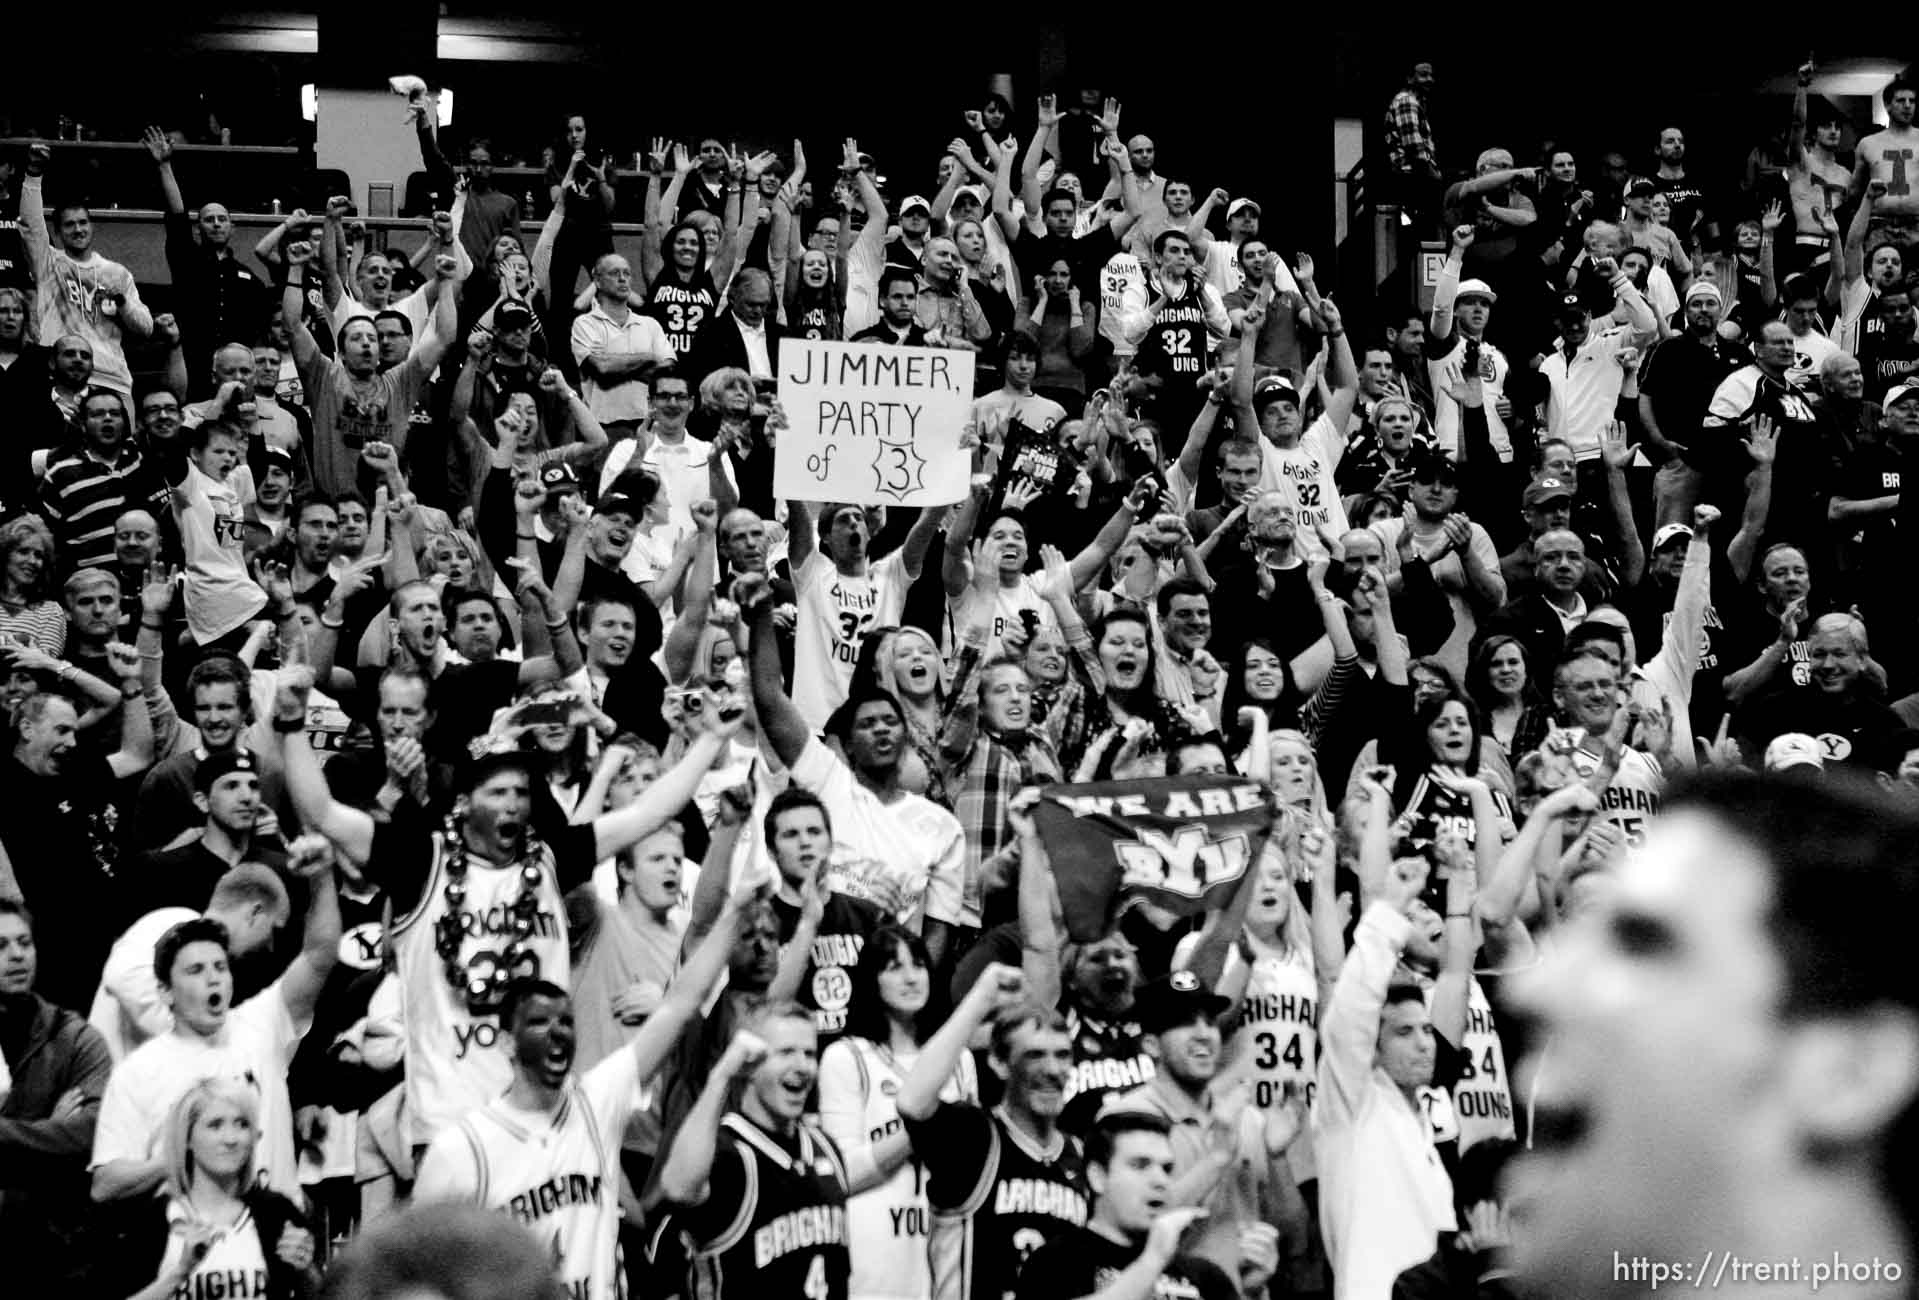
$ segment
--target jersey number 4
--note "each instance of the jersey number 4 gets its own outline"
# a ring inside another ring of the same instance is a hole
[[[828,1300],[830,1292],[825,1259],[823,1255],[815,1255],[811,1261],[802,1288],[803,1295],[809,1300]]]

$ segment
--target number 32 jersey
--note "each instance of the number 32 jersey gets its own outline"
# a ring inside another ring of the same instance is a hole
[[[846,576],[816,548],[794,572],[797,612],[793,690],[793,700],[810,727],[823,729],[834,710],[846,699],[862,644],[871,628],[899,624],[910,579],[900,550],[868,566],[866,576]]]
[[[1346,438],[1326,415],[1321,415],[1307,428],[1295,446],[1282,449],[1266,439],[1261,439],[1262,467],[1258,486],[1261,492],[1277,492],[1289,498],[1295,510],[1296,551],[1310,559],[1323,555],[1326,550],[1317,533],[1322,525],[1336,538],[1348,530],[1347,515],[1333,476],[1346,448]]]

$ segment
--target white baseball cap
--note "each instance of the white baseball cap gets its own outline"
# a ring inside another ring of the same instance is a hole
[[[1779,772],[1802,765],[1823,771],[1824,751],[1819,741],[1806,733],[1782,733],[1769,743],[1764,754],[1764,769],[1768,772]]]
[[[1898,384],[1887,392],[1881,403],[1882,408],[1888,410],[1899,401],[1905,400],[1919,394],[1919,381],[1909,381]]]
[[[1497,295],[1483,279],[1473,278],[1460,282],[1456,294],[1456,300],[1472,297],[1482,297],[1490,303],[1496,303]]]

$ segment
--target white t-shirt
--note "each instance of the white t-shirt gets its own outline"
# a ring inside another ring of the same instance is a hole
[[[265,607],[267,595],[249,576],[243,559],[244,507],[233,482],[215,480],[188,461],[184,482],[174,485],[175,513],[186,563],[184,590],[187,625],[199,645],[209,644],[244,625]]]
[[[956,816],[921,796],[908,793],[887,804],[857,779],[849,767],[816,739],[811,739],[790,770],[790,784],[814,792],[828,809],[834,842],[823,879],[834,891],[870,901],[875,898],[874,882],[883,879],[898,887],[902,899],[898,919],[917,933],[926,918],[953,924],[960,923],[965,866],[964,836]]]
[[[1263,437],[1260,441],[1262,464],[1258,486],[1261,492],[1277,492],[1289,497],[1295,511],[1296,549],[1309,560],[1327,552],[1316,531],[1322,525],[1336,538],[1348,530],[1346,510],[1333,476],[1346,448],[1346,438],[1323,413],[1305,430],[1296,446],[1282,449]]]
[[[906,593],[915,575],[906,574],[902,550],[868,566],[865,576],[841,575],[833,561],[816,547],[794,573],[797,614],[792,698],[808,725],[821,729],[847,696],[864,637],[875,626],[897,625],[902,615]]]
[[[1039,432],[1049,432],[1067,417],[1067,412],[1055,401],[1029,393],[1021,395],[1002,388],[977,399],[973,405],[973,418],[983,431],[1004,425],[1015,417],[1026,427]]]
[[[1794,336],[1795,360],[1785,375],[1789,382],[1802,388],[1817,389],[1820,371],[1827,358],[1840,351],[1839,345],[1815,329],[1809,329],[1805,334]]]
[[[351,319],[362,316],[372,318],[380,311],[393,311],[405,315],[411,324],[411,338],[416,342],[422,337],[431,312],[427,299],[426,286],[423,285],[384,308],[373,308],[360,303],[350,291],[344,288],[331,313],[332,326],[336,334]]]
[[[1003,637],[1006,629],[1020,626],[1022,609],[1035,611],[1040,626],[1056,626],[1056,618],[1051,607],[1041,595],[1038,583],[1032,575],[1022,575],[1014,587],[997,586],[993,594],[993,621],[982,659],[982,663],[1003,652]],[[949,598],[953,649],[957,650],[959,636],[975,619],[981,598],[977,589],[970,584],[957,596]]]
[[[418,1202],[457,1201],[503,1211],[541,1241],[567,1294],[575,1300],[614,1300],[625,1295],[618,1244],[621,1176],[618,1153],[629,1118],[647,1102],[633,1051],[625,1048],[612,1053],[584,1075],[568,1081],[557,1113],[527,1112],[498,1097],[440,1131],[421,1162],[413,1198]]]
[[[231,1010],[221,1030],[211,1039],[176,1030],[153,1038],[132,1051],[111,1073],[101,1102],[89,1170],[97,1169],[115,1160],[148,1161],[160,1155],[167,1114],[181,1096],[201,1081],[217,1077],[254,1088],[260,1104],[256,1168],[264,1172],[272,1189],[297,1200],[301,1194],[295,1157],[287,1075],[296,1049],[312,1021],[295,1021],[286,1003],[282,979]]]

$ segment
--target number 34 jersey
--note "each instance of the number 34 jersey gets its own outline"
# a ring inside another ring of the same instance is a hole
[[[1334,538],[1347,532],[1349,522],[1333,476],[1345,452],[1346,438],[1327,416],[1321,415],[1307,428],[1295,446],[1283,449],[1261,438],[1262,466],[1258,485],[1261,492],[1278,492],[1289,499],[1295,510],[1296,550],[1309,559],[1323,555],[1326,549],[1317,532],[1323,526]]]

